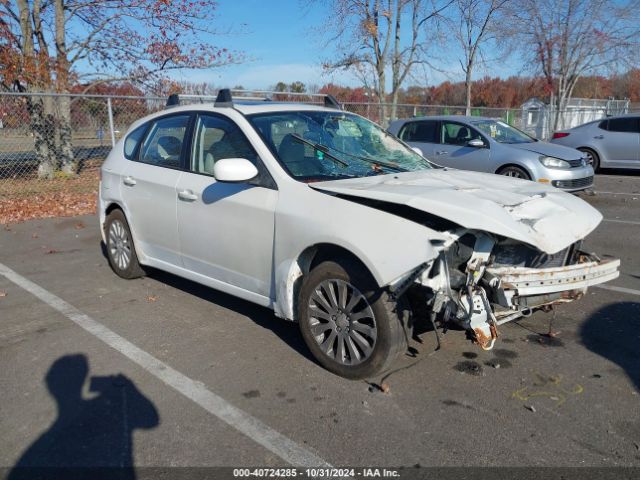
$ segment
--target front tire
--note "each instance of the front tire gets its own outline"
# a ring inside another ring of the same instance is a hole
[[[107,257],[112,270],[119,276],[126,279],[132,279],[142,277],[145,273],[138,261],[130,229],[124,213],[121,210],[115,209],[107,216],[105,224],[106,242]]]
[[[388,293],[379,287],[366,269],[354,261],[346,259],[339,262],[325,261],[318,265],[304,278],[298,299],[298,316],[301,333],[306,344],[319,363],[331,372],[349,379],[361,379],[378,375],[390,369],[397,357],[407,349],[407,341],[410,336],[410,310],[404,303],[392,300]]]
[[[599,171],[600,167],[600,159],[597,153],[594,151],[588,148],[578,148],[578,150],[584,153],[587,157],[593,168],[594,172],[594,173]]]
[[[501,169],[498,173],[505,176],[527,180],[531,180],[531,176],[522,168],[514,165],[510,165]]]

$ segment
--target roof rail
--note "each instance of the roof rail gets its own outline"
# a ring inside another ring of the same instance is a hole
[[[173,94],[168,97],[166,104],[166,108],[174,107],[181,104],[181,99],[187,99],[196,100],[200,103],[213,100],[216,107],[233,107],[234,96],[237,101],[238,100],[265,101],[272,101],[273,96],[284,96],[288,98],[293,97],[322,98],[325,107],[338,109],[342,110],[343,108],[336,98],[329,94],[289,92],[284,92],[260,90],[220,89],[215,97],[210,95],[185,95]],[[317,103],[312,101],[308,102],[301,101],[300,103]]]

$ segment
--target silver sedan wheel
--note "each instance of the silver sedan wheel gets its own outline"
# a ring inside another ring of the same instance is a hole
[[[117,220],[112,221],[109,227],[108,237],[109,245],[109,253],[113,261],[120,270],[126,270],[130,263],[132,254],[131,243],[127,230],[122,222],[116,219]]]
[[[588,164],[593,166],[594,164],[594,158],[593,154],[589,151],[583,151],[584,154],[587,160],[587,162]]]
[[[377,334],[376,322],[373,311],[363,294],[350,283],[338,279],[329,279],[321,282],[315,289],[308,302],[311,333],[325,355],[340,364],[353,366],[361,363],[371,356],[375,346]]]
[[[503,175],[506,176],[516,178],[524,178],[520,171],[513,169],[508,169],[504,171]]]

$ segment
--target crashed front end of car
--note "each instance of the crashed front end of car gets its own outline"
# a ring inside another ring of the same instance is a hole
[[[426,227],[425,241],[430,243],[427,258],[414,258],[416,267],[393,279],[383,282],[397,298],[414,286],[420,287],[422,302],[426,301],[434,324],[436,315],[443,322],[454,322],[474,332],[482,348],[492,348],[501,324],[528,315],[537,310],[550,310],[554,305],[575,300],[584,295],[587,288],[617,278],[620,260],[602,260],[595,255],[582,250],[582,241],[602,222],[602,215],[594,208],[576,196],[532,182],[515,180],[492,174],[440,169],[426,172],[409,172],[388,176],[318,183],[316,188]],[[404,258],[413,258],[410,252],[402,252]]]
[[[409,287],[411,283],[417,283],[428,289],[427,303],[433,315],[439,315],[443,322],[453,322],[466,329],[474,332],[478,344],[484,349],[492,349],[498,334],[498,327],[507,322],[530,315],[537,310],[550,311],[554,305],[573,301],[582,297],[589,286],[600,284],[618,277],[619,259],[604,260],[581,249],[581,240],[554,254],[548,254],[526,244],[482,232],[466,232],[449,245],[443,245],[439,257],[422,265],[398,283],[390,286],[397,293]]]

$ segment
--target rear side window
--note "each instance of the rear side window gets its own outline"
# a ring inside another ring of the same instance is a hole
[[[400,131],[399,138],[404,141],[413,142],[438,143],[438,138],[437,129],[438,123],[435,121],[425,121],[421,122],[411,122],[404,125]]]
[[[148,133],[141,147],[139,161],[154,165],[171,168],[180,168],[182,151],[186,132],[190,117],[189,115],[176,115],[174,116],[162,118],[152,123]]]
[[[639,131],[638,126],[638,118],[626,117],[624,118],[612,118],[608,120],[608,125],[607,130],[614,132],[632,132],[636,133]]]
[[[129,134],[125,140],[124,145],[124,152],[125,158],[133,160],[139,144],[146,130],[147,126],[146,124],[140,127],[139,127]]]

